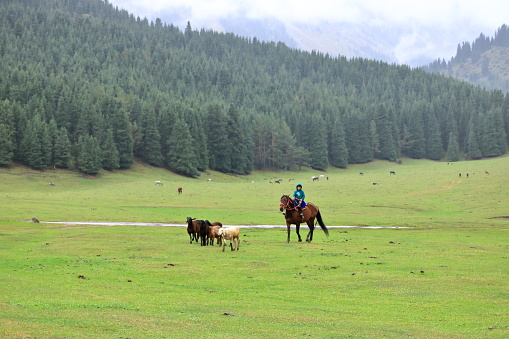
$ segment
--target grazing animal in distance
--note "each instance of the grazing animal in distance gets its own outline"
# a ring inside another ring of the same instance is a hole
[[[31,222],[36,223],[40,223],[38,219],[34,217],[31,219]]]
[[[362,176],[365,174],[362,172],[358,173]]]
[[[239,239],[240,232],[240,228],[238,227],[230,227],[226,228],[221,228],[218,232],[222,242],[222,250],[224,253],[226,244],[226,240],[230,241],[229,246],[230,244],[231,251],[237,250],[238,252],[240,245],[240,237]]]
[[[315,176],[313,176],[311,177],[312,181],[316,181],[319,180],[319,177]]]
[[[486,172],[484,173],[489,175],[490,173],[488,171],[484,171]]]
[[[155,185],[159,185],[161,186],[164,184],[160,181],[155,181]]]
[[[313,238],[314,226],[315,218],[320,226],[327,236],[329,236],[328,230],[321,217],[320,211],[317,206],[312,203],[307,203],[306,207],[302,209],[302,218],[299,214],[299,212],[292,199],[287,195],[283,195],[280,200],[280,211],[285,210],[285,216],[287,227],[287,239],[286,243],[289,243],[290,239],[290,228],[291,224],[296,224],[296,232],[298,236],[298,241],[301,242],[302,240],[299,232],[300,228],[300,224],[306,222],[310,230],[306,239],[307,242],[311,242]]]
[[[183,191],[182,187],[178,187],[177,191],[178,189],[178,194],[182,194]]]
[[[390,175],[396,175],[396,172],[394,171],[390,171]]]

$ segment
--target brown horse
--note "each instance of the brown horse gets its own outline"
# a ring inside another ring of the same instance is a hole
[[[287,227],[287,239],[286,243],[289,243],[290,239],[290,228],[291,224],[296,224],[296,232],[298,236],[298,241],[301,242],[302,240],[299,232],[300,224],[306,222],[310,230],[307,236],[306,241],[311,242],[313,238],[314,224],[315,218],[322,229],[328,237],[329,235],[328,230],[321,217],[320,211],[317,206],[311,203],[307,203],[306,207],[302,211],[303,216],[299,216],[299,212],[295,206],[293,200],[287,195],[283,195],[280,200],[280,211],[285,210],[285,216]]]
[[[198,241],[200,237],[200,228],[204,220],[196,220],[196,218],[187,217],[187,231],[190,237],[190,243],[191,245],[193,241],[199,242]]]

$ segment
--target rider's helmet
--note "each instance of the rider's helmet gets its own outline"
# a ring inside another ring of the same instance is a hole
[[[301,183],[297,183],[296,188],[300,186],[302,189],[302,184]]]

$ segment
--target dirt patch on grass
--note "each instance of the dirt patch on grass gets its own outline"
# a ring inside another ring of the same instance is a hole
[[[509,216],[499,216],[490,218],[491,219],[508,220],[509,220]]]

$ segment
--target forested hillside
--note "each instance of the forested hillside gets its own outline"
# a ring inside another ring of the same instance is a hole
[[[427,71],[448,75],[483,87],[489,89],[499,89],[506,93],[509,92],[509,27],[504,24],[497,31],[494,38],[488,37],[481,33],[479,37],[471,43],[467,42],[458,45],[457,50],[457,54],[448,62],[439,59],[423,68]]]
[[[227,173],[244,174],[256,169],[284,169],[308,166],[320,170],[379,159],[396,161],[402,156],[452,161],[497,156],[506,153],[509,133],[509,97],[498,91],[489,91],[446,77],[407,67],[360,59],[334,58],[324,54],[302,52],[285,46],[211,31],[195,31],[190,25],[183,31],[170,24],[146,21],[115,8],[105,0],[3,0],[0,4],[0,165],[5,166],[17,161],[37,169],[50,167],[75,168],[90,175],[105,169],[130,168],[135,158],[189,176],[197,176],[202,170],[211,169]]]

